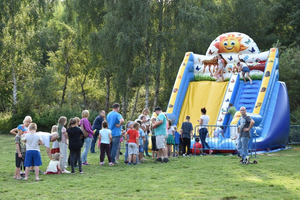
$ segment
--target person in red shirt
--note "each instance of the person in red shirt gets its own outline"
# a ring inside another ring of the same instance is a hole
[[[195,144],[194,142],[193,146],[191,150],[193,155],[199,155],[201,153],[202,155],[202,146],[199,141],[200,141],[199,137],[196,137],[195,140]]]
[[[133,126],[133,129],[128,130],[125,135],[126,140],[128,144],[128,165],[131,165],[131,160],[132,162],[136,161],[136,157],[138,153],[139,139],[139,132],[140,124],[136,122],[135,122]],[[138,164],[136,162],[132,164],[134,165]],[[129,137],[126,136],[129,135]]]

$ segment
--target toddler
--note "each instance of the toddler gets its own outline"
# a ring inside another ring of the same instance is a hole
[[[176,126],[172,127],[174,128],[175,134],[175,141],[174,141],[175,143],[173,147],[173,157],[176,157],[174,156],[178,157],[179,153],[179,148],[181,135],[180,134],[177,130],[177,127]]]
[[[27,131],[27,127],[26,129],[24,125],[19,125],[17,128],[18,133],[17,134],[15,137],[16,150],[15,157],[15,161],[16,165],[15,174],[14,178],[18,180],[22,179],[20,175],[21,175],[21,170],[22,164],[24,169],[24,162],[26,151],[26,146],[23,142],[21,138],[22,138],[25,131]]]
[[[60,167],[60,159],[61,157],[59,153],[55,153],[51,161],[50,161],[46,171],[44,174],[61,174],[62,172],[61,168]]]

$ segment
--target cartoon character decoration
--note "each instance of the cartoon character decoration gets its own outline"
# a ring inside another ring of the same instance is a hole
[[[243,37],[236,37],[235,34],[230,34],[227,36],[222,36],[219,38],[220,42],[215,43],[214,46],[218,49],[218,53],[239,53],[239,52],[247,49],[249,47],[244,46],[241,42],[241,39],[242,41]]]

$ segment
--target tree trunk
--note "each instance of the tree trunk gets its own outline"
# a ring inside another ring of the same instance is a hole
[[[16,114],[17,98],[17,79],[15,70],[15,66],[13,62],[12,66],[12,70],[13,84],[13,113]]]
[[[105,111],[107,114],[109,110],[110,98],[110,75],[108,74],[105,76],[106,80],[106,98],[105,107]]]
[[[134,117],[134,116],[136,109],[137,104],[139,96],[139,92],[140,88],[139,86],[136,92],[136,94],[135,103],[132,111],[131,118],[132,120]]]
[[[60,105],[61,108],[64,102],[65,94],[65,93],[67,86],[68,79],[68,75],[70,67],[69,63],[68,62],[67,60],[66,68],[65,81],[63,89],[62,97]]]
[[[146,48],[146,69],[145,71],[146,75],[145,80],[146,78],[145,85],[145,108],[149,108],[149,83],[150,79],[149,75],[150,71],[150,67],[149,64],[150,66],[149,51],[149,43],[147,39]],[[139,88],[138,89],[139,91]]]
[[[88,72],[89,71],[87,71],[84,76],[83,82],[81,84],[80,82],[83,97],[84,102],[83,100],[83,105],[84,103],[83,108],[84,110],[86,106],[86,93],[84,87],[84,86]]]
[[[158,32],[156,48],[157,49],[156,62],[157,60],[156,67],[155,84],[155,91],[154,102],[153,107],[155,108],[157,105],[159,95],[160,81],[161,62],[162,52],[162,32],[163,14],[163,5],[164,1],[160,1],[159,4],[159,15]]]

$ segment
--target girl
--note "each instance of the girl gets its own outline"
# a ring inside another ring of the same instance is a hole
[[[53,142],[52,145],[51,154],[54,155],[56,153],[60,153],[59,145],[57,140]],[[58,132],[58,126],[57,125],[53,125],[51,131],[51,133],[56,132]]]
[[[250,70],[248,66],[244,61],[245,60],[240,59],[240,62],[237,63],[237,66],[240,68],[242,68],[242,74],[245,84],[247,84],[245,77],[245,73],[248,78],[250,82],[251,85],[252,83],[252,79],[251,79],[249,74],[250,72]]]
[[[223,83],[224,81],[223,72],[225,71],[223,70],[227,63],[221,54],[218,54],[218,70],[215,75],[216,79],[217,77],[217,82],[219,81],[219,77],[221,77]]]
[[[210,116],[206,115],[206,108],[204,107],[205,108],[201,108],[201,112],[202,116],[201,115],[200,120],[196,120],[199,122],[200,126],[199,133],[201,141],[201,143],[203,147],[204,150],[205,148],[206,146],[209,149],[210,149],[210,148],[207,142],[206,141],[206,137],[208,132],[207,127],[207,125],[209,121],[209,117]],[[210,150],[209,150],[209,154],[210,154],[214,151]]]
[[[63,173],[60,167],[60,159],[61,157],[59,153],[55,153],[53,156],[53,159],[50,161],[46,171],[44,174],[59,174]]]
[[[83,145],[84,141],[84,137],[83,133],[79,127],[78,128],[78,123],[76,119],[75,118],[71,118],[69,122],[67,131],[69,140],[70,157],[71,173],[74,174],[75,174],[75,170],[74,170],[76,162],[75,163],[75,158],[78,163],[79,167],[79,172],[82,173],[83,173],[82,168],[82,164],[80,154],[81,156],[81,149]]]
[[[108,123],[105,121],[103,121],[102,126],[102,128],[99,133],[99,140],[101,141],[100,148],[100,165],[104,165],[105,164],[104,160],[105,156],[105,151],[108,158],[109,164],[110,166],[114,165],[111,161],[110,144],[112,141],[112,136],[111,131],[112,130],[108,129]]]
[[[32,121],[32,120],[31,116],[26,116],[23,121],[23,125],[25,126],[26,131],[24,131],[24,135],[28,132],[28,128],[30,124]],[[17,135],[18,133],[18,128],[15,128],[11,130],[10,133],[14,135]]]
[[[155,154],[157,150],[156,147],[156,142],[155,129],[153,128],[153,124],[154,125],[156,121],[156,117],[153,117],[151,120],[150,128],[151,130],[152,136],[151,134],[152,149],[152,159],[154,159],[156,157]]]
[[[62,156],[60,164],[60,167],[62,171],[62,173],[71,173],[65,169],[66,167],[68,157],[68,153],[67,134],[65,126],[67,122],[67,118],[63,116],[59,118],[58,123],[58,131],[59,137],[58,139],[59,149]]]
[[[125,138],[125,145],[126,149],[125,154],[125,162],[123,163],[127,164],[128,162],[128,145],[127,140],[130,138]],[[126,132],[131,129],[133,128],[133,124],[134,124],[132,121],[128,121],[125,126],[126,128]]]
[[[89,111],[87,110],[83,110],[82,113],[82,119],[80,121],[79,125],[81,125],[82,124],[84,129],[88,132],[88,136],[84,141],[84,150],[81,156],[82,164],[85,165],[90,165],[87,161],[87,157],[91,144],[94,133],[92,130],[91,124],[88,120],[89,115]]]
[[[174,138],[175,136],[175,132],[173,127],[172,126],[172,122],[169,118],[168,123],[168,127],[167,134],[168,136],[167,141],[168,157],[170,157],[171,156],[172,146],[173,145],[175,144]]]

